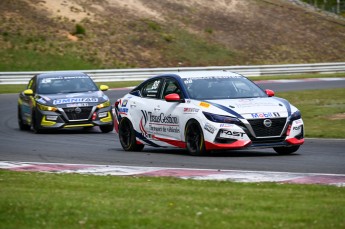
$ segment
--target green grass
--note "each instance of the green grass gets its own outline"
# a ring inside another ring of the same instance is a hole
[[[301,111],[303,120],[304,119],[306,136],[309,137],[340,138],[345,138],[345,91],[343,87],[338,89],[315,90],[288,92],[277,93],[277,96],[287,99]]]
[[[90,63],[73,54],[63,55],[44,53],[31,50],[27,50],[23,49],[22,50],[10,49],[6,49],[4,50],[0,50],[0,71],[33,71],[34,68],[37,71],[60,70],[78,70],[93,69],[97,69],[101,66],[94,64]]]
[[[0,228],[16,228],[201,228],[316,228],[345,228],[345,193],[343,189],[331,186],[263,183],[254,184],[211,181],[182,180],[174,178],[133,177],[99,176],[68,174],[59,174],[12,172],[1,170],[0,175]]]

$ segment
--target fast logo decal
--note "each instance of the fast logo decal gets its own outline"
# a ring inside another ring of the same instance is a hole
[[[228,130],[221,130],[220,135],[220,137],[225,138],[233,138],[238,139],[238,138],[242,139],[245,134],[246,133],[234,131]]]
[[[265,118],[269,118],[280,117],[280,114],[277,112],[268,112],[266,113],[255,113],[251,114],[252,118],[258,118],[256,119]]]
[[[76,103],[91,102],[98,102],[98,98],[67,98],[63,99],[58,99],[53,101],[53,104],[56,105],[72,103]]]

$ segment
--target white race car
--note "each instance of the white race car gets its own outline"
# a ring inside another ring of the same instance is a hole
[[[270,90],[263,90],[250,80],[240,74],[225,71],[179,72],[173,74],[164,74],[146,80],[122,98],[117,100],[115,104],[115,129],[119,136],[120,143],[125,151],[141,151],[145,145],[157,147],[173,147],[186,148],[191,155],[203,155],[212,150],[222,150],[239,149],[249,147],[257,147],[272,148],[279,154],[290,154],[296,152],[304,142],[304,129],[300,111],[286,100],[274,96],[274,92]]]

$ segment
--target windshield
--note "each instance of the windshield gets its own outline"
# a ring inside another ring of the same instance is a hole
[[[212,99],[230,99],[243,98],[264,97],[268,96],[255,84],[246,78],[238,76],[223,76],[217,77],[215,76],[213,77],[187,78],[183,80],[189,94],[190,98],[195,99],[201,100]]]
[[[61,76],[57,77],[47,77],[39,79],[37,91],[40,94],[48,94],[69,93],[76,93],[80,92],[97,91],[98,89],[97,87],[91,79],[87,76]]]

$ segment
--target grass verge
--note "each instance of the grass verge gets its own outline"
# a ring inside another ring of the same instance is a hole
[[[345,138],[345,91],[343,87],[338,89],[315,90],[287,92],[276,93],[278,97],[282,97],[288,100],[300,110],[305,124],[306,137],[311,137],[340,138]]]
[[[239,183],[212,181],[181,180],[174,178],[133,177],[95,176],[71,174],[60,174],[13,172],[1,170],[0,175],[0,228],[155,228],[303,228],[345,228],[345,193],[343,189],[331,186],[311,185],[301,185],[266,183]]]

